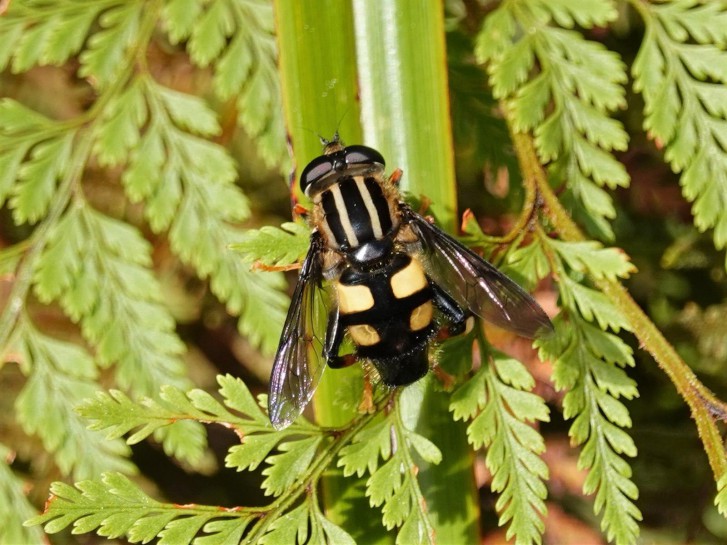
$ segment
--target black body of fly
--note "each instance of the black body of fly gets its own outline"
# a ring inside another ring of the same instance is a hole
[[[273,366],[269,399],[269,414],[273,426],[279,429],[286,427],[301,413],[311,398],[327,365],[334,368],[344,366],[348,360],[338,354],[346,333],[356,346],[356,358],[370,360],[386,385],[397,386],[411,384],[425,375],[429,369],[428,350],[430,342],[444,323],[453,335],[464,331],[466,318],[474,315],[521,335],[531,338],[553,329],[548,317],[530,295],[497,269],[415,212],[403,202],[393,181],[384,177],[385,160],[375,149],[358,145],[345,147],[337,137],[325,145],[324,154],[311,161],[301,173],[300,187],[313,202],[311,246],[303,263]],[[330,307],[325,331],[317,331],[320,309]],[[323,280],[331,281],[335,290],[335,304],[328,304]]]

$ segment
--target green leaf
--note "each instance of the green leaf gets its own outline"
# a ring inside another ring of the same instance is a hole
[[[101,30],[93,34],[87,41],[87,46],[80,56],[81,65],[79,72],[80,77],[90,78],[93,83],[100,88],[104,88],[117,78],[127,65],[127,51],[133,47],[139,34],[141,20],[145,7],[143,2],[125,2],[109,9],[102,14],[99,19]]]
[[[52,125],[51,121],[37,112],[10,98],[2,98],[0,101],[0,118],[3,122],[0,126],[0,133],[9,135],[18,134],[26,132],[38,132],[49,129]]]
[[[326,518],[321,512],[316,502],[316,496],[314,493],[302,504],[271,523],[266,534],[262,536],[259,542],[272,544],[283,543],[305,543],[313,545],[326,545],[330,544],[355,545],[355,541],[349,534]]]
[[[177,44],[188,37],[194,27],[194,23],[197,21],[202,10],[202,6],[200,2],[196,0],[171,0],[165,3],[162,14],[172,44]]]
[[[18,73],[26,71],[36,64],[40,64],[40,60],[46,43],[48,42],[54,27],[59,20],[55,17],[50,17],[45,20],[45,24],[39,24],[26,28],[18,41],[13,60],[12,68],[13,72]]]
[[[192,30],[188,46],[188,50],[194,63],[202,67],[208,66],[212,60],[219,56],[227,40],[233,33],[235,29],[235,20],[228,2],[216,2],[209,5],[208,9],[199,17]]]
[[[51,16],[44,19],[50,22],[54,22],[54,26],[51,30],[44,45],[40,60],[42,64],[48,64],[61,65],[78,52],[83,45],[91,27],[103,6],[99,4],[87,3],[78,6],[71,2],[63,6],[49,6],[50,8],[61,7],[61,10],[56,17]]]
[[[310,229],[301,223],[286,222],[279,228],[271,226],[265,226],[258,230],[250,230],[246,232],[241,242],[235,244],[230,247],[242,253],[246,262],[256,261],[269,266],[287,265],[300,262],[305,257],[310,245]]]
[[[383,417],[377,415],[354,437],[354,441],[341,449],[337,466],[344,467],[344,475],[349,476],[355,474],[361,478],[367,470],[370,476],[366,482],[366,494],[372,507],[381,507],[383,524],[389,530],[400,527],[396,543],[433,543],[433,529],[423,504],[423,495],[416,477],[418,471],[413,456],[416,452],[422,460],[436,465],[443,459],[439,448],[428,439],[405,427],[398,412],[401,406],[397,403],[397,410]]]
[[[201,411],[193,405],[192,401],[176,388],[168,385],[163,387],[158,400],[146,397],[135,403],[122,392],[113,389],[108,393],[97,393],[95,398],[87,401],[77,409],[80,414],[91,421],[90,429],[106,432],[107,438],[115,439],[135,430],[127,439],[128,444],[136,444],[151,435],[162,444],[167,455],[172,456],[198,470],[210,465],[210,460],[206,459],[206,436],[204,428],[201,423],[193,420],[209,421],[209,415]]]
[[[79,407],[79,414],[91,421],[90,429],[104,431],[109,439],[121,437],[136,427],[144,426],[132,435],[127,442],[131,444],[138,443],[150,435],[159,427],[168,425],[172,422],[173,416],[149,399],[142,405],[136,404],[125,394],[118,390],[111,390],[107,393],[98,391],[94,399],[89,399]]]
[[[386,460],[391,456],[391,442],[390,435],[391,425],[388,419],[374,419],[362,430],[355,436],[352,442],[341,449],[337,465],[343,468],[344,476],[356,475],[361,478],[366,471],[373,475],[379,467],[379,458]]]
[[[405,472],[402,485],[394,490],[390,497],[387,498],[382,510],[383,517],[382,519],[385,527],[390,530],[397,526],[401,526],[407,520],[411,518],[411,493],[407,484],[411,482]],[[415,539],[412,543],[419,543],[422,539]]]
[[[13,54],[17,49],[21,39],[23,37],[24,25],[22,19],[13,17],[9,14],[5,14],[0,20],[0,34],[2,34],[4,41],[4,47],[0,49],[0,70],[5,70],[9,63]]]
[[[727,474],[723,474],[720,478],[717,484],[717,488],[718,492],[715,498],[714,503],[717,507],[719,512],[724,516],[727,515]]]
[[[476,448],[487,447],[486,463],[493,475],[492,490],[500,493],[496,506],[500,514],[499,525],[508,524],[507,539],[515,537],[517,543],[541,543],[544,526],[542,518],[546,511],[544,500],[547,493],[544,481],[548,476],[547,466],[538,456],[544,452],[545,444],[540,434],[525,422],[549,421],[548,410],[542,398],[528,391],[536,385],[532,377],[521,363],[498,352],[491,352],[491,362],[482,361],[482,366],[474,376],[454,393],[450,407],[456,418],[465,418],[472,421],[467,430],[469,442]],[[480,342],[481,351],[484,345]]]
[[[4,204],[5,201],[12,190],[18,176],[18,170],[30,147],[30,143],[24,144],[19,144],[14,147],[9,143],[4,147],[4,151],[0,151],[0,205]],[[4,142],[0,136],[0,147]]]
[[[50,3],[21,4],[11,7],[0,21],[0,33],[4,39],[3,54],[0,54],[0,69],[4,67],[12,55],[12,70],[17,73],[26,71],[36,64],[63,64],[72,55],[76,54],[83,45],[91,25],[103,8],[103,4],[91,2],[83,3],[68,2],[61,5]]]
[[[308,470],[323,440],[322,436],[313,436],[303,439],[282,443],[279,447],[281,454],[277,454],[267,457],[266,462],[270,465],[261,472],[267,478],[261,483],[266,495],[278,496],[286,490],[302,475]]]
[[[595,241],[569,242],[547,238],[546,241],[548,245],[554,248],[571,269],[575,271],[588,274],[597,279],[604,278],[611,280],[619,278],[626,278],[637,269],[630,263],[626,254],[618,248],[603,248],[601,244]]]
[[[557,184],[574,184],[573,180],[587,180],[611,187],[628,185],[628,175],[624,167],[610,154],[611,150],[626,150],[628,137],[620,122],[608,117],[612,111],[625,106],[625,92],[623,86],[627,79],[624,65],[616,54],[607,50],[602,44],[584,39],[580,33],[570,29],[577,24],[585,29],[603,25],[618,15],[611,1],[591,0],[580,3],[559,0],[553,2],[537,1],[520,3],[503,3],[487,16],[478,38],[477,54],[482,62],[487,62],[494,95],[505,100],[515,131],[533,131],[539,156],[544,163],[552,162],[549,173]],[[581,189],[572,193],[587,213],[594,217],[592,224],[605,223],[614,213],[609,195],[601,192],[597,203],[592,204]],[[599,234],[609,234],[602,227]]]
[[[318,522],[322,528],[327,539],[323,543],[334,543],[338,545],[354,545],[356,543],[352,537],[340,527],[334,524],[328,519],[324,517],[319,513],[317,513]]]
[[[725,146],[727,139],[727,112],[724,107],[724,86],[727,81],[727,72],[725,68],[724,31],[719,24],[727,19],[727,9],[723,3],[674,2],[661,4],[647,4],[641,12],[645,19],[646,33],[632,69],[635,89],[643,94],[645,106],[644,128],[665,147],[665,157],[675,172],[683,172],[681,182],[684,196],[693,203],[694,223],[701,230],[714,229],[713,240],[718,249],[727,245],[727,221],[725,191],[727,178],[724,174],[727,157]]]
[[[635,384],[619,369],[601,359],[603,353],[614,355],[623,351],[623,344],[611,334],[598,330],[576,315],[569,316],[570,328],[563,327],[560,321],[564,319],[563,312],[555,320],[556,334],[540,341],[541,357],[555,361],[554,377],[556,388],[569,390],[562,403],[565,418],[574,418],[569,433],[574,444],[583,445],[578,467],[590,469],[584,487],[584,494],[595,493],[594,513],[604,512],[601,525],[610,540],[625,544],[635,542],[638,536],[637,521],[641,520],[641,513],[633,502],[639,495],[632,481],[630,467],[619,454],[635,457],[636,449],[632,440],[619,426],[630,426],[631,421],[625,406],[615,398],[621,396],[631,398],[637,395]],[[625,362],[634,364],[629,350]]]
[[[631,326],[627,318],[623,314],[604,293],[582,285],[572,280],[567,275],[561,278],[561,293],[565,306],[578,311],[587,321],[596,321],[603,330],[610,328],[617,332],[621,329],[631,330]]]
[[[274,25],[272,5],[268,3],[241,3],[225,0],[207,4],[201,12],[198,5],[192,7],[186,2],[177,1],[165,11],[173,41],[178,41],[189,35],[187,49],[193,62],[202,67],[212,65],[215,92],[223,101],[237,96],[238,121],[255,140],[263,158],[269,166],[279,168],[281,172],[289,172],[290,162],[285,145],[285,130],[283,122],[279,83],[277,72],[277,51],[273,33]]]
[[[253,471],[264,461],[281,438],[278,434],[271,433],[263,434],[245,435],[242,440],[242,444],[234,446],[230,449],[225,461],[226,467],[233,467],[240,471],[247,469]]]
[[[550,272],[550,266],[548,262],[547,257],[543,249],[543,245],[537,242],[532,243],[515,249],[508,254],[507,263],[525,279],[524,286],[535,286],[539,280],[547,276]]]
[[[484,387],[482,374],[486,371],[480,370],[456,390],[452,395],[452,400],[450,404],[450,409],[455,420],[469,420],[478,414],[481,408],[484,407],[488,400],[487,391]],[[481,444],[474,446],[480,448]]]
[[[438,447],[431,441],[423,436],[411,431],[407,431],[405,435],[409,443],[422,459],[431,464],[439,464],[442,459],[442,454]]]
[[[526,37],[516,43],[511,47],[504,51],[500,59],[498,58],[497,70],[491,76],[491,81],[493,89],[493,93],[496,98],[504,98],[513,92],[526,81],[528,75],[535,61],[534,43],[532,39]]]
[[[158,122],[152,121],[152,123],[140,140],[137,147],[131,151],[130,161],[121,178],[131,202],[137,202],[147,199],[146,208],[146,215],[152,229],[156,232],[160,232],[167,228],[172,220],[180,202],[182,190],[178,172],[175,172],[177,165],[165,165],[167,158],[164,141]]]
[[[83,336],[97,348],[99,361],[105,365],[117,364],[116,375],[120,385],[142,394],[153,394],[164,384],[186,385],[179,356],[185,347],[174,331],[174,321],[161,300],[161,289],[151,270],[150,246],[135,228],[84,206],[71,208],[52,230],[49,241],[37,264],[35,274],[35,291],[42,302],[58,300],[66,313],[81,325]]]
[[[238,32],[234,37],[225,51],[220,57],[215,66],[214,83],[217,93],[222,100],[227,100],[239,92],[253,68],[254,56],[254,49],[249,41],[250,37],[243,32]]]
[[[371,476],[367,482],[367,496],[369,496],[371,505],[377,507],[390,501],[394,495],[402,486],[402,463],[401,456],[395,455],[379,467]],[[390,529],[395,525],[386,523],[387,529]]]
[[[189,261],[203,278],[209,276],[213,293],[226,303],[229,312],[240,315],[239,329],[252,343],[261,347],[264,352],[272,353],[277,347],[288,302],[287,297],[278,291],[283,286],[283,277],[278,273],[259,274],[250,270],[229,247],[242,239],[240,231],[220,223],[217,218],[202,213],[206,204],[199,194],[193,194],[186,197],[170,231],[172,247],[185,261]],[[266,320],[260,320],[258,311],[261,307],[267,309]]]
[[[194,541],[195,545],[218,545],[235,544],[240,543],[246,529],[251,520],[232,520],[214,520],[206,523],[203,528],[203,531],[211,535],[198,537]],[[170,545],[175,542],[170,540]]]
[[[125,477],[116,473],[105,473],[100,481],[83,481],[72,487],[58,481],[51,486],[52,500],[48,502],[44,513],[28,521],[29,525],[43,524],[46,533],[55,534],[73,523],[73,533],[84,533],[95,531],[98,535],[112,539],[126,537],[132,542],[147,543],[158,536],[162,537],[160,543],[167,545],[175,544],[180,545],[189,544],[202,531],[207,539],[207,544],[228,542],[223,540],[230,535],[241,535],[254,516],[243,510],[227,511],[212,507],[192,505],[181,506],[160,503],[150,498]]]
[[[282,516],[276,519],[270,524],[268,532],[260,538],[260,543],[273,545],[285,543],[308,543],[308,524],[310,515],[308,503],[304,503]]]
[[[213,111],[207,106],[203,100],[197,97],[155,85],[155,93],[161,99],[173,122],[181,129],[204,136],[213,136],[219,134],[221,128]]]
[[[86,424],[76,412],[75,408],[83,398],[92,396],[97,390],[95,379],[97,370],[90,356],[79,346],[48,337],[37,330],[26,319],[19,323],[15,349],[20,354],[22,360],[32,365],[32,373],[17,398],[15,404],[18,420],[26,433],[38,435],[47,451],[53,453],[54,458],[63,474],[72,474],[77,478],[83,478],[109,470],[132,472],[134,466],[126,459],[131,452],[120,441],[105,441],[102,436],[86,428]]]
[[[13,194],[10,200],[10,206],[13,210],[13,220],[19,224],[27,222],[34,223],[41,219],[45,214],[55,193],[56,185],[67,173],[71,159],[72,147],[75,135],[75,131],[69,131],[63,136],[41,142],[32,149],[30,159],[21,165],[18,171],[18,182],[13,189]]]
[[[114,166],[125,163],[129,152],[139,144],[141,127],[146,122],[148,114],[143,91],[143,83],[137,79],[132,83],[105,109],[95,130],[96,138],[94,145],[94,152],[103,166]]]
[[[237,175],[233,161],[225,148],[185,131],[192,130],[206,135],[218,130],[213,114],[198,100],[146,81],[145,90],[150,107],[150,126],[140,142],[142,146],[132,154],[130,167],[121,178],[131,200],[146,200],[145,214],[155,232],[168,230],[172,249],[181,259],[194,267],[201,278],[209,278],[212,292],[226,304],[229,312],[240,315],[239,329],[254,344],[271,354],[277,346],[287,306],[287,297],[278,291],[284,285],[281,274],[258,274],[250,270],[229,247],[243,239],[244,232],[229,223],[243,221],[250,214],[247,198],[233,183]],[[256,311],[260,308],[268,308],[268,319],[260,321]]]
[[[515,34],[517,29],[517,22],[511,10],[505,9],[496,9],[485,18],[482,29],[477,38],[475,53],[481,62],[488,62],[499,58],[510,49]]]
[[[223,396],[227,406],[240,412],[249,418],[253,419],[259,423],[266,424],[268,423],[267,415],[262,412],[252,396],[249,390],[243,381],[230,375],[218,376],[218,382],[220,386],[220,392]]]
[[[616,9],[613,3],[607,0],[583,0],[575,3],[568,0],[536,0],[531,3],[534,9],[547,10],[556,22],[560,25],[569,28],[577,25],[585,28],[589,28],[595,26],[603,26],[616,18],[618,14]]]
[[[41,543],[44,537],[40,528],[27,528],[21,522],[38,515],[26,496],[27,484],[17,477],[6,461],[12,458],[13,454],[7,447],[0,443],[0,505],[4,506],[0,511],[0,543]]]

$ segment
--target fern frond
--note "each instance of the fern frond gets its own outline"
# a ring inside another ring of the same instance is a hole
[[[630,329],[630,324],[603,293],[578,282],[571,277],[565,262],[577,268],[585,265],[574,254],[567,258],[558,257],[551,252],[550,256],[558,272],[563,309],[555,320],[556,334],[538,341],[541,357],[555,362],[553,378],[557,388],[568,392],[563,401],[564,417],[573,420],[569,433],[574,444],[583,446],[579,460],[579,467],[589,469],[589,474],[584,485],[584,493],[595,494],[594,512],[603,513],[601,525],[610,541],[625,545],[636,542],[639,530],[637,521],[641,520],[641,514],[634,502],[638,496],[638,491],[631,479],[631,469],[622,456],[636,456],[636,448],[631,438],[621,428],[632,426],[627,408],[618,398],[632,399],[638,395],[634,381],[628,377],[621,367],[634,365],[631,348],[608,330]],[[628,264],[619,253],[614,253],[595,271],[588,271],[594,277],[630,273]],[[556,246],[556,251],[581,251],[580,247]],[[598,260],[589,260],[589,267],[597,267]],[[598,327],[591,324],[597,321]]]
[[[131,446],[152,435],[163,444],[166,453],[195,467],[199,466],[205,453],[206,444],[204,427],[198,422],[192,420],[188,410],[193,407],[188,401],[184,404],[174,403],[180,397],[186,400],[181,392],[172,386],[168,385],[162,388],[159,400],[143,397],[139,403],[135,403],[121,391],[112,390],[108,393],[99,392],[92,398],[88,397],[77,409],[79,414],[91,422],[89,429],[105,432],[106,438],[111,440],[119,438],[133,430],[140,427],[125,441]],[[193,414],[202,415],[198,412]]]
[[[75,488],[56,482],[44,513],[28,521],[28,525],[43,524],[47,533],[54,533],[72,524],[76,533],[91,532],[110,538],[124,537],[132,542],[147,542],[155,536],[161,537],[160,543],[226,543],[231,539],[237,543],[250,531],[259,543],[278,543],[290,536],[316,543],[354,543],[348,534],[323,516],[314,490],[326,465],[312,459],[328,447],[333,449],[328,461],[350,440],[358,427],[338,439],[314,426],[300,422],[283,431],[275,431],[245,385],[238,379],[226,376],[219,378],[224,405],[202,390],[192,390],[186,394],[171,386],[165,387],[157,400],[146,398],[136,403],[120,392],[101,393],[80,408],[80,412],[93,421],[92,428],[106,431],[111,438],[133,432],[126,442],[135,443],[158,431],[178,425],[180,420],[221,424],[236,431],[243,440],[242,444],[231,449],[227,459],[228,467],[246,468],[266,462],[264,486],[268,493],[279,497],[266,507],[250,509],[243,508],[225,509],[204,506],[164,504],[151,499],[125,477],[117,473],[105,473],[101,480],[80,482]],[[269,455],[276,445],[278,453]],[[428,450],[418,442],[420,451]],[[286,490],[289,496],[279,496]]]
[[[255,513],[242,508],[225,510],[215,506],[165,504],[154,500],[144,493],[126,477],[117,473],[105,473],[100,481],[82,481],[73,487],[60,482],[54,483],[51,488],[52,495],[44,513],[28,521],[29,525],[43,524],[46,532],[56,533],[72,524],[75,533],[85,533],[95,531],[98,535],[112,539],[124,537],[133,543],[146,543],[159,536],[159,544],[174,545],[190,544],[200,533],[206,538],[207,545],[227,543],[234,538],[239,542],[245,529],[255,517]]]
[[[38,261],[35,277],[35,290],[41,302],[59,301],[67,315],[80,323],[84,337],[97,348],[99,361],[104,365],[117,364],[116,375],[121,386],[142,393],[156,392],[163,384],[186,384],[180,355],[185,347],[174,331],[174,321],[162,302],[160,285],[149,268],[151,264],[150,246],[133,227],[95,211],[84,203],[70,209],[50,233],[48,245]]]
[[[143,34],[141,28],[144,23],[146,3],[138,0],[123,2],[115,2],[99,16],[98,21],[100,29],[88,38],[86,46],[79,56],[81,64],[79,71],[79,75],[90,79],[94,85],[101,89],[105,88],[115,82],[127,67],[129,60],[128,52],[138,44],[139,35]]]
[[[712,238],[717,249],[727,247],[727,199],[725,195],[727,188],[727,92],[727,53],[724,49],[726,40],[727,4],[721,1],[706,3],[690,2],[641,3],[637,7],[646,24],[646,33],[632,69],[635,89],[643,94],[645,106],[644,127],[652,138],[665,147],[665,157],[675,172],[681,172],[681,183],[684,196],[693,203],[694,224],[702,231],[713,229]]]
[[[227,306],[231,313],[240,315],[239,329],[268,354],[276,348],[288,298],[278,292],[284,282],[281,274],[255,274],[228,247],[246,237],[234,224],[249,217],[249,207],[246,197],[234,184],[237,175],[233,161],[224,148],[203,138],[218,133],[220,129],[213,112],[199,99],[168,89],[144,77],[137,85],[148,109],[149,126],[131,157],[129,167],[121,177],[130,199],[145,202],[145,214],[155,232],[168,230],[172,248],[183,260],[191,264],[202,278],[209,277],[212,290]],[[253,313],[260,308],[266,308],[270,311],[266,320],[259,320]]]
[[[432,442],[405,427],[402,421],[397,403],[397,410],[384,417],[377,416],[355,435],[352,442],[341,449],[337,465],[343,468],[344,475],[363,475],[367,472],[371,475],[366,483],[366,494],[372,507],[381,507],[383,525],[389,530],[399,526],[396,544],[432,544],[434,539],[432,526],[416,476],[417,468],[413,454],[430,463],[437,464],[441,461],[441,452]]]
[[[214,88],[220,99],[227,100],[235,96],[239,123],[255,140],[262,156],[271,167],[279,168],[281,172],[289,171],[289,159],[284,144],[285,138],[279,82],[276,65],[277,52],[273,33],[274,23],[271,4],[250,1],[238,2],[227,0],[212,3],[186,0],[174,0],[166,4],[164,11],[164,20],[173,43],[186,41],[186,47],[192,61],[200,67],[212,66]]]
[[[603,511],[602,526],[609,539],[619,544],[634,543],[638,535],[637,521],[641,520],[641,513],[634,503],[638,496],[638,491],[631,479],[631,469],[621,456],[636,456],[636,448],[630,437],[620,428],[630,427],[631,421],[626,408],[617,398],[622,396],[628,399],[637,396],[635,383],[620,369],[605,358],[616,355],[621,358],[614,363],[633,365],[630,349],[614,336],[590,325],[575,314],[569,317],[570,331],[542,344],[541,350],[555,361],[554,379],[558,388],[568,390],[563,405],[565,418],[575,418],[570,430],[572,441],[583,446],[579,460],[579,467],[589,469],[583,492],[595,495],[594,511],[598,514]],[[591,339],[595,334],[599,340]]]
[[[471,421],[467,429],[468,441],[476,448],[487,447],[486,463],[493,476],[492,489],[500,494],[496,506],[500,514],[499,525],[509,524],[506,539],[514,539],[517,544],[542,544],[542,535],[545,528],[543,518],[546,512],[545,499],[547,492],[544,482],[548,477],[548,469],[539,455],[545,451],[545,443],[540,434],[528,424],[538,421],[549,421],[548,410],[542,398],[530,392],[535,383],[532,377],[521,363],[496,351],[490,351],[490,362],[482,361],[480,369],[453,394],[450,408],[455,419],[466,419]],[[487,347],[479,335],[480,355],[487,358]]]
[[[101,11],[108,7],[109,2],[65,2],[61,4],[53,2],[30,2],[20,0],[0,20],[0,34],[5,39],[0,55],[0,70],[4,70],[9,63],[13,72],[18,73],[23,72],[35,65],[62,64],[81,49],[89,29]]]
[[[47,451],[52,453],[58,466],[63,473],[81,479],[108,470],[131,472],[134,466],[126,459],[131,452],[120,441],[107,441],[99,434],[87,429],[86,424],[74,410],[80,399],[94,394],[98,389],[96,382],[97,369],[91,357],[79,346],[48,337],[36,329],[24,316],[16,327],[14,347],[30,373],[29,379],[21,391],[15,404],[18,419],[26,433],[38,435]]]
[[[723,516],[727,516],[727,474],[724,474],[719,480],[717,484],[717,488],[718,492],[714,502],[718,510]]]
[[[616,215],[610,196],[601,188],[605,185],[610,188],[628,185],[628,176],[624,167],[612,156],[611,151],[626,149],[628,137],[621,124],[608,116],[612,111],[625,105],[623,84],[627,81],[625,67],[616,54],[606,50],[601,44],[584,39],[580,33],[570,29],[577,24],[585,28],[606,24],[618,14],[609,0],[591,0],[587,2],[505,2],[487,18],[478,39],[476,52],[480,61],[487,63],[494,95],[508,104],[513,125],[517,131],[534,131],[538,153],[543,163],[550,163],[550,175],[559,182],[567,184],[570,194],[588,214],[591,222],[603,236],[612,237],[612,231],[606,220]]]
[[[185,393],[171,385],[163,386],[157,398],[141,396],[136,402],[120,391],[100,392],[79,406],[78,413],[91,421],[90,429],[105,432],[107,439],[115,439],[129,434],[126,443],[135,444],[152,435],[163,442],[167,453],[193,465],[199,464],[204,454],[205,433],[201,423],[214,423],[236,430],[243,442],[231,448],[225,465],[239,469],[253,469],[265,460],[270,464],[269,475],[264,484],[270,492],[277,495],[288,486],[297,474],[292,468],[295,464],[282,459],[265,459],[275,446],[290,439],[287,447],[280,446],[281,451],[297,450],[297,454],[288,457],[295,462],[301,449],[307,451],[298,440],[309,438],[322,439],[317,427],[298,423],[281,432],[271,429],[267,415],[263,413],[244,384],[238,379],[227,375],[218,377],[224,405],[202,390],[195,389]]]
[[[241,242],[232,246],[232,249],[239,251],[246,261],[254,261],[271,266],[287,265],[302,262],[310,246],[310,229],[302,223],[286,222],[279,227],[265,226],[258,230],[251,230],[247,232]]]
[[[77,133],[74,129],[66,130],[62,126],[9,98],[2,98],[0,102],[0,169],[0,204],[10,197],[9,202],[16,223],[35,223],[45,216],[60,181],[68,175],[74,143]]]
[[[23,521],[37,515],[36,511],[30,503],[24,492],[26,485],[12,470],[7,461],[12,459],[12,452],[4,445],[0,443],[0,503],[3,507],[0,511],[0,543],[40,543],[43,539],[43,534],[40,528],[31,528],[22,525]]]
[[[316,492],[312,492],[300,506],[292,510],[285,515],[273,521],[269,527],[269,531],[260,538],[259,543],[264,544],[275,545],[279,543],[307,543],[325,545],[330,544],[355,545],[353,538],[341,528],[333,523],[323,515],[318,504]]]

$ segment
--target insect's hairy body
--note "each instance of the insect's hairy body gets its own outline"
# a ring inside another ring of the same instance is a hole
[[[345,146],[336,138],[325,146],[324,154],[312,160],[300,174],[300,187],[313,203],[311,245],[303,264],[283,330],[271,377],[269,412],[271,421],[276,428],[286,427],[300,414],[312,397],[325,367],[342,367],[360,359],[372,362],[384,384],[402,387],[419,379],[429,370],[428,349],[432,338],[446,328],[451,335],[464,331],[466,318],[473,314],[528,338],[552,330],[552,324],[536,302],[512,280],[411,209],[401,198],[394,182],[401,174],[398,170],[388,180],[384,175],[385,162],[379,151],[363,146]],[[356,348],[355,357],[339,354],[345,335],[352,340]],[[324,279],[333,282],[335,301],[328,301],[323,288]],[[322,307],[329,308],[325,334],[318,326]]]
[[[432,287],[421,263],[402,240],[398,239],[401,223],[398,191],[383,175],[383,165],[375,164],[362,169],[355,168],[356,174],[339,176],[313,197],[312,223],[322,235],[330,254],[324,265],[323,274],[334,282],[338,306],[337,327],[329,335],[331,350],[326,354],[329,366],[341,366],[343,362],[334,351],[343,332],[347,333],[357,347],[356,356],[373,362],[383,382],[392,386],[411,384],[429,371],[427,346],[435,332]]]
[[[354,176],[345,176],[317,195],[314,200],[313,222],[321,231],[329,248],[341,250],[347,253],[373,242],[389,237],[398,227],[399,222],[392,190],[385,182],[380,168],[376,167],[372,172]]]

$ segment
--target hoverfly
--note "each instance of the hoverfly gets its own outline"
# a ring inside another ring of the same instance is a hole
[[[268,408],[272,426],[281,430],[298,417],[313,396],[325,367],[340,368],[358,359],[370,360],[386,386],[405,386],[422,378],[429,370],[428,348],[431,340],[445,327],[453,335],[464,331],[467,318],[474,315],[529,339],[554,328],[546,314],[530,295],[499,270],[428,221],[403,202],[396,186],[401,170],[384,178],[385,160],[377,150],[361,145],[344,146],[336,134],[331,142],[323,140],[324,154],[312,160],[300,174],[300,189],[313,201],[311,244],[300,271],[272,369]],[[330,304],[326,331],[316,331],[317,313],[327,299],[323,281],[333,283],[336,304]],[[356,347],[355,357],[338,355],[346,333]]]

